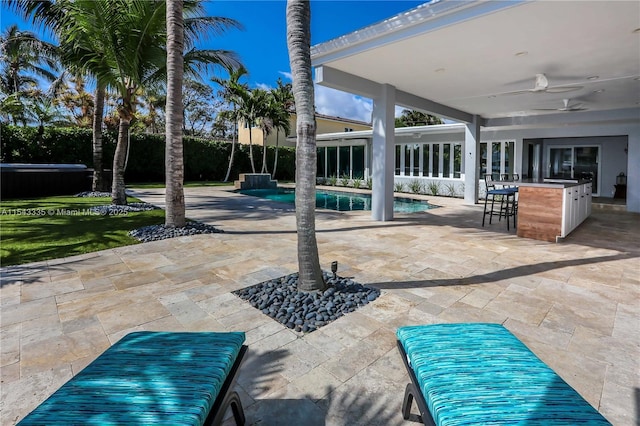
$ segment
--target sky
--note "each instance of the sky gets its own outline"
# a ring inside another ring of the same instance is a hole
[[[231,50],[236,52],[250,73],[245,81],[252,87],[272,88],[276,86],[276,82],[279,77],[285,82],[290,82],[290,70],[286,40],[286,0],[224,0],[222,1],[205,1],[205,8],[208,15],[232,18],[236,20],[243,26],[242,30],[233,29],[222,35],[202,42],[198,47]],[[324,42],[378,22],[419,5],[424,1],[384,0],[354,0],[348,1],[326,0],[311,0],[311,27],[312,45]],[[369,122],[371,118],[372,100],[316,85],[316,108],[318,113]],[[7,7],[5,0],[0,0],[0,28],[3,33],[8,26],[16,23],[21,30],[31,30],[42,36],[42,32],[15,16]],[[220,77],[226,77],[224,73],[219,72]]]

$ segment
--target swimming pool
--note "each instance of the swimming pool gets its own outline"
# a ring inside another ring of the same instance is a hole
[[[334,191],[316,190],[316,207],[321,208],[339,211],[371,210],[371,196],[368,194],[360,194]],[[293,204],[295,203],[295,190],[287,188],[278,188],[277,190],[265,189],[237,190],[235,192],[247,195]],[[424,211],[436,207],[424,201],[401,198],[394,198],[394,211],[408,213]]]

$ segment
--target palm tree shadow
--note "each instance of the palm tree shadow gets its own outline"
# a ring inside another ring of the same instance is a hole
[[[425,287],[456,286],[489,283],[524,276],[534,275],[555,269],[560,269],[566,267],[595,264],[595,263],[629,259],[638,257],[640,255],[627,253],[623,253],[614,255],[593,257],[582,259],[576,259],[548,262],[543,262],[531,265],[523,265],[479,275],[467,277],[444,279],[405,281],[379,282],[366,283],[381,289],[401,289]]]

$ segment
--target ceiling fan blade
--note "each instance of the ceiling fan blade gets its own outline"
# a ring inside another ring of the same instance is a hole
[[[571,107],[570,107],[562,109],[564,111],[572,112],[579,111],[583,111],[588,109],[589,108],[585,108],[578,106],[573,106]]]
[[[550,87],[545,90],[545,92],[550,93],[563,93],[575,91],[579,90],[583,88],[583,86],[557,86],[553,87]]]

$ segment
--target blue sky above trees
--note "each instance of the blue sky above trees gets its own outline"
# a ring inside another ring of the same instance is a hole
[[[238,54],[249,72],[246,82],[252,87],[275,88],[277,79],[281,77],[285,82],[290,81],[290,71],[286,41],[286,28],[285,15],[286,1],[282,0],[228,0],[204,2],[208,15],[226,17],[236,19],[244,26],[244,31],[233,30],[221,36],[214,38],[198,47],[233,50]],[[311,4],[312,24],[312,44],[317,44],[356,30],[417,6],[422,1],[362,0],[344,1],[322,0],[313,0]],[[319,113],[366,121],[370,121],[372,104],[370,100],[330,89],[316,86],[316,105]],[[8,10],[5,2],[0,0],[0,25],[2,31],[16,22],[21,30],[30,30],[36,32],[40,37],[47,38],[39,28],[35,28],[21,20]]]

